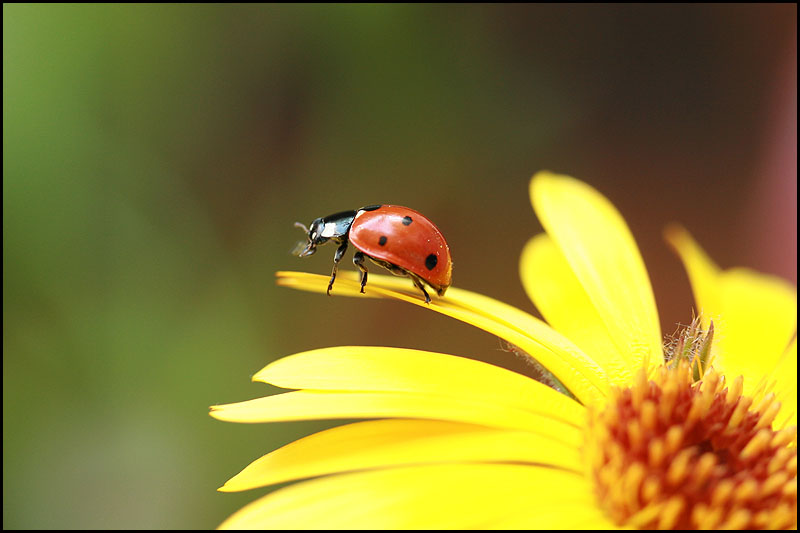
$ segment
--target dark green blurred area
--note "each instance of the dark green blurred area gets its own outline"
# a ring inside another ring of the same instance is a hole
[[[573,174],[603,191],[620,209],[632,227],[652,276],[665,334],[690,318],[691,293],[682,270],[661,239],[661,229],[669,221],[682,221],[723,267],[746,264],[796,281],[796,5],[586,6],[149,5],[131,6],[3,5],[3,528],[209,528],[266,491],[225,495],[214,491],[251,460],[324,424],[241,425],[220,423],[207,416],[207,406],[258,397],[272,390],[248,378],[271,360],[307,349],[346,344],[404,346],[472,356],[514,368],[513,355],[500,351],[498,339],[433,314],[398,303],[319,296],[275,287],[275,270],[330,271],[333,248],[304,261],[288,254],[302,234],[291,224],[367,204],[394,202],[426,213],[447,235],[454,257],[454,283],[533,311],[518,282],[517,260],[524,241],[541,229],[527,201],[528,178],[542,168]]]

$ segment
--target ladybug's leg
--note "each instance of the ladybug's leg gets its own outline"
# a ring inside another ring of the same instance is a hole
[[[416,287],[420,289],[424,295],[426,304],[430,304],[431,300],[422,283],[418,278],[418,277],[414,275],[410,275],[410,276],[414,283]]]
[[[364,255],[361,251],[357,251],[354,255],[353,260],[354,265],[358,267],[361,271],[361,277],[360,286],[361,284],[360,293],[365,293],[364,288],[366,284],[367,280],[368,271],[364,264]]]
[[[327,290],[327,293],[329,296],[336,276],[338,265],[347,249],[348,243],[347,241],[344,241],[337,249],[335,253],[334,260],[334,264],[331,277],[329,283]]]

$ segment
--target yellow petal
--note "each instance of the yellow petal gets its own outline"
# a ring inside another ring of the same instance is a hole
[[[580,402],[586,405],[602,401],[608,392],[608,382],[604,371],[573,344],[554,330],[536,318],[513,307],[485,296],[451,287],[444,298],[436,298],[428,305],[421,298],[392,289],[398,285],[396,278],[370,274],[370,295],[375,296],[393,298],[424,307],[473,325],[506,340],[515,345],[538,361],[556,376]],[[300,272],[277,272],[279,285],[316,292],[323,292],[327,289],[328,277]],[[341,285],[340,294],[358,296],[358,287],[355,273],[344,272],[337,276],[337,286]]]
[[[711,319],[718,320],[719,305],[718,277],[721,272],[719,268],[684,228],[673,223],[665,229],[664,234],[665,238],[682,260],[690,281],[694,294],[697,311],[701,319],[702,328],[707,330]]]
[[[601,402],[608,393],[608,379],[604,370],[569,340],[542,321],[518,309],[483,295],[463,290],[451,288],[448,293],[449,300],[442,306],[435,309],[441,313],[471,324],[506,340],[540,363],[557,377],[572,393],[579,401],[585,405]],[[487,316],[486,310],[492,310]]]
[[[728,371],[745,376],[745,394],[748,390],[747,382],[756,387],[762,378],[768,375],[776,365],[796,331],[797,309],[796,290],[783,280],[744,269],[731,269],[720,274],[720,307],[719,346],[722,366]]]
[[[777,428],[781,428],[797,424],[797,338],[795,337],[779,360],[771,376],[771,383],[774,383],[773,389],[782,405],[780,411],[773,424]]]
[[[774,369],[796,332],[797,310],[796,288],[779,278],[740,268],[721,271],[714,265],[686,230],[674,225],[667,230],[666,236],[681,258],[687,271],[704,324],[713,318],[715,331],[712,352],[714,365],[729,374],[744,376],[744,393],[748,395],[763,388],[765,379]]]
[[[585,409],[572,399],[542,384],[520,374],[479,361],[445,354],[401,348],[345,346],[307,351],[280,359],[268,365],[253,377],[253,381],[260,381],[284,388],[364,392],[405,392],[437,395],[497,405],[505,405],[543,414],[557,413],[560,418],[582,428],[585,418]]]
[[[277,271],[276,276],[276,283],[281,286],[317,293],[326,293],[329,280],[329,276],[301,272],[285,271]],[[375,279],[378,275],[370,274],[369,279],[370,283],[365,287],[365,293],[361,294],[359,290],[358,278],[351,272],[338,272],[335,285],[330,294],[331,297],[342,296],[369,298],[379,298],[384,295],[373,290],[376,286]],[[397,299],[403,296],[410,299],[410,290],[398,294]],[[439,302],[435,297],[429,305],[435,305]],[[395,288],[397,293],[399,288]]]
[[[612,383],[619,385],[630,382],[631,370],[613,342],[603,321],[566,261],[552,240],[545,234],[540,234],[529,241],[523,250],[520,262],[520,273],[523,285],[528,295],[550,325],[572,341],[585,353],[600,364],[607,372]]]
[[[480,401],[450,398],[434,394],[385,392],[296,391],[232,404],[213,406],[209,415],[220,420],[244,423],[258,423],[305,420],[361,418],[413,418],[471,423],[490,427],[530,431],[559,441],[571,446],[577,446],[582,440],[580,429],[559,417],[559,413],[537,413],[507,406],[490,404]]]
[[[621,529],[615,523],[611,521],[599,507],[586,505],[576,505],[571,502],[563,503],[546,500],[542,503],[532,501],[526,509],[518,509],[516,514],[510,514],[500,521],[491,525],[491,529],[532,530],[580,530]]]
[[[632,369],[639,368],[645,360],[651,364],[660,364],[664,361],[659,320],[652,290],[642,258],[626,223],[611,203],[594,189],[582,182],[569,177],[546,172],[538,172],[531,181],[530,193],[533,206],[543,226],[566,260],[605,324],[611,338]]]
[[[282,482],[350,471],[431,463],[488,462],[533,463],[582,472],[582,462],[578,450],[526,431],[509,431],[462,423],[424,420],[397,420],[363,421],[320,432],[291,443],[256,460],[225,484],[220,490],[225,492],[245,490]]]
[[[539,466],[496,464],[456,464],[452,465],[429,465],[370,471],[340,475],[303,482],[278,490],[244,507],[221,525],[222,529],[460,529],[486,528],[504,522],[510,516],[521,516],[534,505],[538,508],[560,505],[564,510],[564,526],[570,525],[570,511],[594,507],[594,498],[590,485],[584,477],[563,471]]]

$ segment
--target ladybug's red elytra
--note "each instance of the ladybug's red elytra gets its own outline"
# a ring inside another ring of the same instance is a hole
[[[357,250],[352,261],[361,271],[360,290],[362,294],[367,281],[367,271],[364,256],[398,276],[408,276],[424,295],[426,303],[431,302],[423,283],[434,289],[439,296],[443,296],[451,283],[452,263],[449,247],[441,232],[430,220],[418,212],[406,207],[390,205],[370,205],[357,210],[342,212],[313,220],[309,228],[298,222],[294,224],[306,232],[308,241],[303,249],[296,254],[301,257],[312,255],[318,245],[331,241],[339,245],[334,256],[334,266],[327,290],[329,295],[336,276],[338,266],[350,242]]]

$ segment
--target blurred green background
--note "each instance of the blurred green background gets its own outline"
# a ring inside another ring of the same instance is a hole
[[[288,254],[301,235],[292,223],[377,202],[408,205],[430,216],[447,236],[454,256],[454,283],[533,311],[518,282],[517,261],[525,240],[541,230],[528,203],[528,178],[540,168],[564,172],[588,181],[612,199],[632,227],[650,271],[666,334],[690,318],[691,293],[680,265],[663,243],[660,230],[670,221],[682,221],[722,266],[747,265],[796,281],[796,19],[796,5],[603,6],[415,5],[179,5],[91,6],[3,4],[3,528],[210,528],[267,489],[243,494],[218,494],[215,489],[257,456],[325,424],[234,425],[209,418],[207,406],[258,397],[271,390],[248,380],[270,360],[307,349],[346,344],[405,346],[472,356],[514,367],[513,355],[500,351],[498,339],[451,320],[400,303],[319,296],[275,287],[275,270],[330,271],[333,247],[303,261]]]

